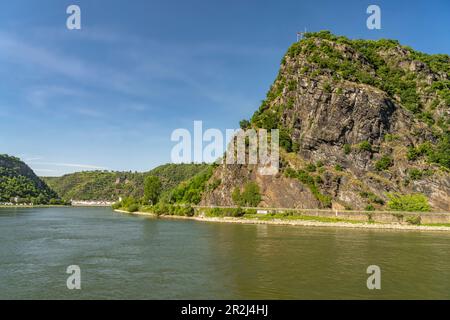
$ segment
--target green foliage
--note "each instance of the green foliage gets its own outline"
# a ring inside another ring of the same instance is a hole
[[[310,163],[306,166],[305,170],[306,168],[306,171],[311,172],[315,172],[317,169],[316,165],[312,163]]]
[[[390,134],[386,134],[384,135],[384,139],[387,143],[388,142],[394,141],[399,139],[399,136],[398,135]]]
[[[140,203],[139,202],[136,198],[132,197],[126,197],[122,199],[122,201],[114,203],[112,206],[113,209],[118,209],[130,212],[134,212],[138,211],[140,207]]]
[[[370,142],[366,141],[362,141],[359,145],[359,149],[363,151],[372,152],[372,144],[371,146]]]
[[[194,216],[195,212],[194,208],[190,205],[177,205],[165,203],[161,202],[157,204],[149,207],[146,207],[145,210],[147,212],[153,213],[159,216],[160,215],[166,215],[183,216],[187,216],[189,217]]]
[[[342,165],[338,164],[337,163],[334,167],[335,170],[340,172],[344,170],[343,169]]]
[[[420,225],[421,223],[421,216],[419,215],[415,215],[413,216],[409,216],[406,218],[406,222],[413,225]]]
[[[366,211],[374,211],[375,209],[375,208],[372,204],[368,204],[365,208]]]
[[[414,161],[426,155],[428,161],[442,166],[450,170],[450,130],[441,136],[437,144],[433,145],[428,142],[422,144],[416,147],[409,147],[407,153],[407,160]]]
[[[230,217],[241,217],[245,215],[243,214],[255,214],[254,210],[248,209],[243,209],[240,207],[236,208],[216,208],[202,209],[202,210],[207,217],[225,217],[223,216]]]
[[[241,120],[239,123],[240,127],[242,130],[246,130],[250,128],[251,126],[250,122],[248,120],[244,119],[245,120]]]
[[[426,176],[429,176],[433,174],[433,171],[429,169],[421,170],[416,168],[412,168],[408,170],[408,172],[409,178],[412,180],[419,180]]]
[[[115,200],[121,197],[126,197],[131,196],[135,198],[142,198],[144,195],[144,182],[146,176],[153,176],[158,177],[161,182],[161,198],[167,197],[171,190],[181,182],[189,179],[209,166],[205,164],[167,164],[158,167],[146,173],[126,172],[92,171],[79,172],[58,177],[44,177],[43,180],[64,199],[87,200]]]
[[[344,150],[344,154],[348,155],[349,154],[350,154],[352,149],[350,144],[344,144],[343,148]]]
[[[236,187],[232,193],[232,199],[235,204],[240,206],[253,207],[258,206],[261,201],[261,197],[260,190],[259,186],[254,182],[249,182],[245,184],[243,192],[241,193],[240,189]]]
[[[287,168],[285,171],[285,176],[292,178],[296,178],[310,189],[311,192],[320,203],[321,203],[322,207],[327,208],[331,207],[332,202],[332,198],[328,195],[323,194],[319,191],[319,187],[317,185],[318,181],[312,176],[308,172],[301,170],[296,171],[291,168]]]
[[[127,211],[130,212],[137,212],[139,209],[139,205],[137,204],[131,204],[131,205],[127,207]]]
[[[364,198],[368,199],[370,202],[382,205],[384,204],[384,200],[379,197],[373,193],[371,192],[362,191],[361,193],[360,191],[360,195]]]
[[[375,169],[378,171],[382,171],[386,170],[393,165],[393,159],[390,157],[386,155],[383,155],[375,164]]]
[[[390,58],[386,58],[386,52],[396,48],[400,48],[407,51],[409,60],[422,62],[435,73],[441,74],[446,73],[448,79],[450,75],[450,57],[446,55],[430,55],[418,52],[406,46],[401,46],[398,41],[386,39],[375,40],[351,40],[345,37],[336,36],[328,31],[307,33],[304,39],[294,44],[288,49],[286,56],[293,58],[301,54],[306,57],[309,63],[315,65],[314,71],[310,73],[311,78],[321,74],[332,75],[334,80],[342,79],[374,86],[386,92],[393,97],[398,98],[403,106],[415,114],[423,121],[431,125],[434,121],[430,115],[423,111],[418,92],[424,84],[416,73],[402,69],[397,62],[391,63]],[[440,101],[445,105],[450,105],[450,80],[438,80],[425,87],[437,93]],[[353,60],[352,55],[346,55],[335,47],[335,43],[349,47],[347,51],[354,50],[362,58]],[[308,73],[311,67],[307,66],[301,68],[300,73]],[[330,92],[329,83],[324,86],[324,92]]]
[[[150,175],[145,178],[144,185],[144,203],[148,203],[155,204],[157,203],[161,192],[162,185],[160,179],[156,176],[155,176]]]
[[[409,177],[413,180],[418,180],[422,178],[422,171],[416,168],[413,168],[408,171]]]
[[[391,193],[387,195],[389,199],[387,204],[390,209],[399,211],[403,211],[422,212],[430,211],[431,208],[425,195],[421,194],[411,194],[403,195],[396,193]]]
[[[450,169],[450,131],[447,131],[446,133],[441,136],[439,141],[435,147],[430,148],[430,149],[427,153],[429,162],[438,164],[448,169]]]
[[[288,152],[292,152],[293,150],[293,143],[289,133],[286,129],[282,128],[279,132],[279,145],[283,148]]]
[[[210,179],[213,173],[213,167],[209,166],[204,170],[193,177],[187,181],[183,182],[172,191],[169,198],[169,202],[174,203],[178,203],[197,204],[201,201],[201,197],[206,188],[208,180]]]
[[[35,175],[33,171],[24,163],[20,159],[6,155],[0,155],[0,202],[13,202],[17,199],[19,203],[32,203],[36,205],[43,204],[61,204],[63,203],[55,192],[48,187],[48,185]]]

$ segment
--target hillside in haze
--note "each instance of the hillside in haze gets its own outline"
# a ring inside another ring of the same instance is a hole
[[[15,201],[14,198],[18,198],[19,202],[26,203],[43,204],[56,203],[58,196],[55,192],[48,187],[46,183],[36,176],[34,172],[23,162],[18,158],[5,155],[0,155],[0,202],[10,202]]]
[[[292,45],[282,60],[279,73],[262,104],[250,120],[240,122],[243,128],[280,129],[281,165],[280,173],[274,176],[259,175],[256,165],[220,165],[209,180],[220,181],[219,185],[203,194],[201,203],[207,205],[239,205],[239,196],[249,185],[261,195],[259,206],[302,208],[388,209],[393,200],[408,197],[430,204],[432,210],[450,210],[450,59],[448,55],[427,55],[401,45],[396,40],[353,40],[335,36],[328,32],[308,33],[304,39]]]

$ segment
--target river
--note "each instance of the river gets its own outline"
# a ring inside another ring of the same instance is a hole
[[[139,217],[117,213],[108,208],[33,208],[23,209],[8,208],[0,210],[0,299],[261,299],[450,299],[450,233],[441,232],[368,230],[342,228],[229,224]],[[365,271],[370,264],[381,268],[381,290],[369,290],[365,284],[369,276]],[[81,271],[81,290],[69,290],[65,283],[70,275],[65,272],[69,265],[78,265]]]

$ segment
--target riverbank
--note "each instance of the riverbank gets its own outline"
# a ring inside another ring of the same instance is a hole
[[[350,220],[346,221],[337,219],[334,221],[327,221],[324,219],[319,217],[301,216],[293,217],[277,218],[266,215],[259,215],[257,218],[255,215],[251,215],[240,217],[217,217],[195,216],[158,215],[147,212],[130,212],[118,209],[114,211],[133,215],[169,219],[193,220],[203,222],[228,223],[243,224],[282,225],[297,226],[320,227],[361,228],[366,229],[379,229],[429,231],[445,231],[450,232],[450,226],[416,225],[411,225],[387,223],[370,223]]]
[[[68,207],[72,207],[69,205],[0,205],[0,208],[55,208]]]

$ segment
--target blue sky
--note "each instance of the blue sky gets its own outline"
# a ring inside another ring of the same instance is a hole
[[[205,128],[237,128],[239,120],[250,117],[257,108],[276,75],[282,55],[296,39],[295,33],[305,28],[309,31],[330,30],[336,34],[365,39],[393,38],[418,50],[429,53],[450,53],[450,1],[315,1],[213,0],[110,1],[17,0],[3,4],[0,15],[0,152],[22,157],[39,175],[59,175],[70,172],[97,169],[144,171],[170,161],[170,152],[175,143],[170,141],[171,132],[177,128],[193,129],[193,120],[202,120]],[[366,29],[366,8],[371,4],[380,5],[382,14],[382,30]],[[82,15],[82,30],[66,29],[66,8],[72,4],[80,5]]]

